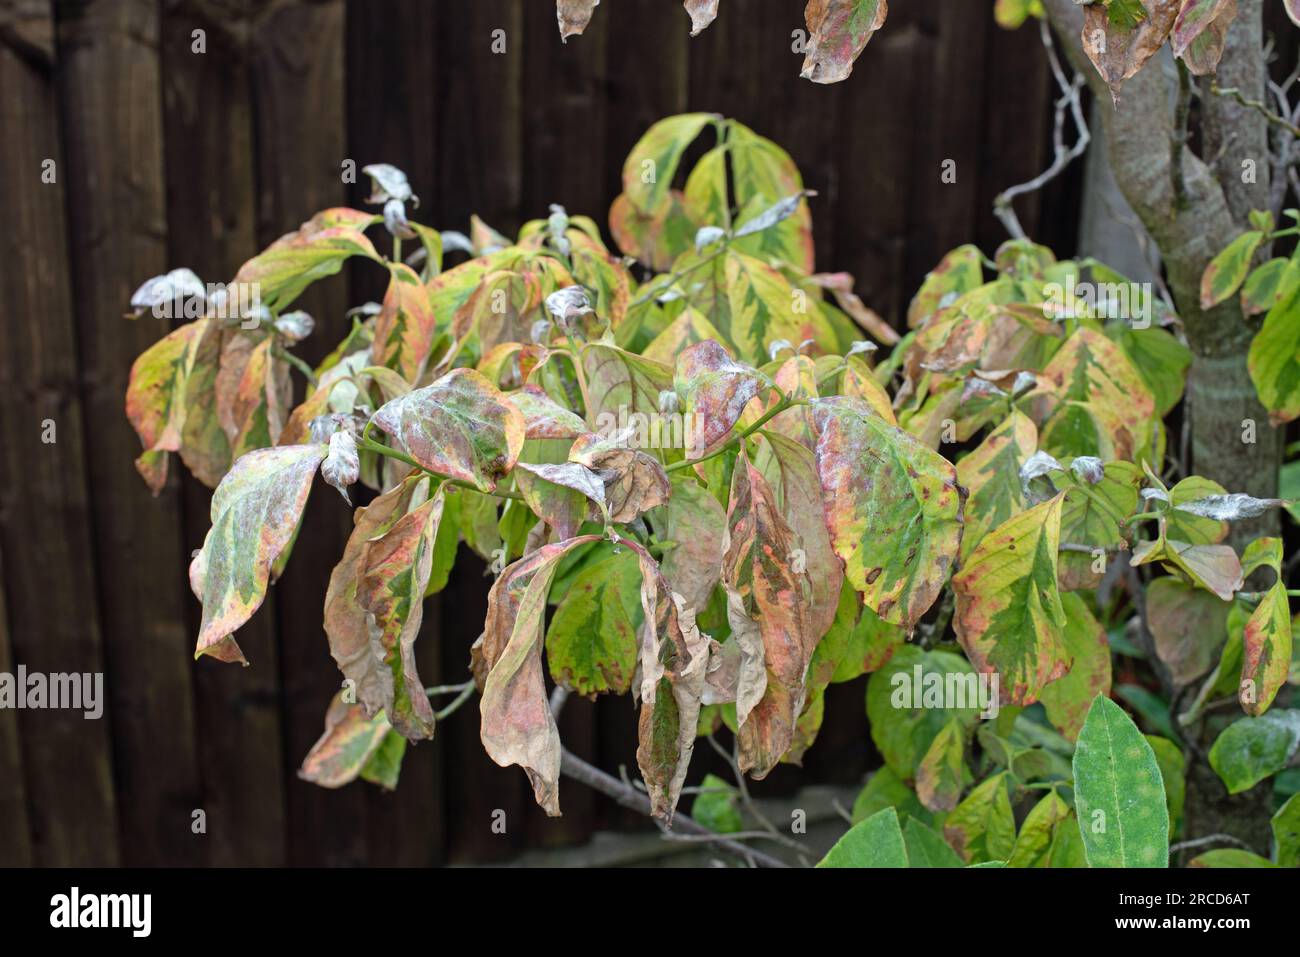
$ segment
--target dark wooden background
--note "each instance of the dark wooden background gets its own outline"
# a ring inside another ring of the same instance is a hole
[[[865,301],[896,321],[924,274],[950,246],[974,240],[990,251],[1005,237],[990,212],[993,195],[1044,166],[1050,144],[1050,83],[1036,29],[1005,33],[993,25],[990,0],[899,0],[848,81],[828,88],[800,80],[790,32],[803,26],[801,0],[727,0],[717,23],[693,40],[680,4],[666,0],[605,0],[586,35],[560,44],[551,0],[330,0],[316,1],[0,0],[0,287],[5,335],[0,346],[0,582],[0,671],[105,671],[109,708],[100,722],[66,711],[0,711],[0,865],[423,864],[506,859],[525,847],[580,842],[596,828],[639,824],[575,783],[562,785],[563,819],[549,821],[533,808],[522,772],[493,766],[482,753],[473,706],[443,724],[436,740],[410,751],[395,795],[359,784],[331,793],[300,782],[295,774],[339,682],[320,624],[326,582],[350,524],[336,496],[319,488],[287,572],[240,638],[250,669],[191,659],[199,609],[185,582],[186,564],[207,530],[208,491],[179,477],[153,500],[131,466],[139,447],[121,409],[131,360],[167,330],[162,320],[121,316],[139,281],[182,264],[209,281],[226,281],[244,259],[324,206],[362,202],[364,187],[341,182],[341,162],[391,162],[405,169],[422,200],[418,219],[462,231],[473,211],[507,234],[555,202],[604,222],[625,155],[652,120],[689,109],[730,114],[787,147],[818,194],[813,204],[818,267],[853,272]],[[462,562],[445,593],[431,601],[421,642],[425,680],[463,681],[489,587],[480,565]],[[801,772],[782,768],[758,790],[773,793],[808,780],[854,782],[870,761],[860,681],[832,689],[826,727]],[[560,726],[566,745],[609,770],[634,767],[635,714],[628,699],[570,702]],[[317,360],[346,329],[345,308],[378,294],[376,275],[358,270],[313,287],[302,303],[318,320],[305,357]],[[1077,217],[1077,172],[1020,208],[1029,233],[1070,254]],[[507,834],[491,833],[493,810],[507,811]],[[206,811],[207,834],[191,834],[192,811]],[[957,161],[957,183],[940,182],[943,160]],[[193,30],[206,30],[207,53],[191,53]],[[506,54],[490,52],[493,30],[505,30]],[[57,442],[40,441],[44,420],[56,423]],[[56,182],[42,183],[43,161],[55,161]]]

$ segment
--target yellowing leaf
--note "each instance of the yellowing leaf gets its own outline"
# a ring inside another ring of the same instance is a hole
[[[962,554],[967,557],[988,531],[999,525],[1024,508],[1025,504],[1020,475],[1021,467],[1037,449],[1037,429],[1029,418],[1016,409],[987,435],[980,445],[957,463],[957,481],[969,491],[965,509],[966,523],[962,541]]]
[[[1286,586],[1282,573],[1282,541],[1277,538],[1266,537],[1252,542],[1247,548],[1243,557],[1243,572],[1248,575],[1258,566],[1268,564],[1276,574],[1275,581],[1264,594],[1247,622],[1243,634],[1243,662],[1238,696],[1246,713],[1257,717],[1266,711],[1288,678],[1292,654],[1292,623]]]
[[[964,762],[966,735],[960,722],[955,719],[949,721],[931,743],[916,772],[916,790],[918,798],[925,807],[933,811],[951,811],[958,803],[964,783],[965,767]]]
[[[1246,280],[1255,254],[1264,240],[1264,233],[1257,231],[1247,231],[1236,237],[1211,261],[1204,271],[1201,282],[1201,308],[1209,309],[1229,298]]]
[[[170,333],[139,356],[132,365],[126,396],[126,414],[141,440],[144,452],[137,462],[137,466],[155,496],[160,493],[166,478],[166,452],[180,451],[187,412],[186,394],[189,379],[200,345],[212,321],[201,319],[182,326]]]
[[[429,357],[435,334],[435,319],[427,290],[413,270],[402,264],[390,264],[390,282],[375,327],[371,355],[374,364],[395,369],[411,384],[417,381]]]
[[[1046,684],[1064,675],[1071,661],[1063,639],[1065,615],[1057,585],[1057,558],[1061,512],[1064,493],[1010,519],[987,534],[953,581],[957,601],[953,624],[959,640],[977,671],[1000,674],[1002,701],[1022,705],[1034,703]]]
[[[1071,665],[1064,675],[1049,683],[1041,690],[1040,697],[1048,719],[1067,740],[1074,741],[1082,727],[1092,700],[1099,694],[1109,694],[1112,683],[1112,663],[1109,643],[1104,630],[1080,595],[1066,592],[1061,598],[1065,621],[1062,637],[1065,653],[1071,658]]]
[[[362,230],[380,219],[376,216],[352,209],[336,208],[320,212],[294,232],[284,235],[260,254],[242,265],[235,277],[234,283],[256,284],[261,304],[277,312],[283,311],[310,283],[338,272],[347,258],[360,255],[379,261],[380,257]]]
[[[1252,342],[1248,355],[1248,369],[1261,401],[1270,412],[1270,421],[1275,425],[1291,421],[1300,416],[1300,281],[1291,285],[1290,294],[1268,311],[1263,326]]]
[[[943,825],[944,836],[956,852],[968,863],[976,863],[1006,860],[1012,852],[1016,837],[1015,821],[1010,804],[1010,781],[1008,772],[1001,772],[987,779],[972,791],[946,818]]]
[[[653,124],[631,150],[624,163],[622,176],[623,194],[635,208],[643,213],[652,214],[659,210],[667,195],[683,153],[704,127],[716,118],[712,113],[689,113],[666,118]]]
[[[840,397],[814,401],[814,417],[820,434],[816,450],[816,462],[824,494],[824,510],[834,549],[844,563],[847,580],[864,596],[864,603],[886,621],[899,624],[910,632],[936,598],[958,553],[962,527],[963,497],[953,465],[903,431],[881,420],[862,400]]]

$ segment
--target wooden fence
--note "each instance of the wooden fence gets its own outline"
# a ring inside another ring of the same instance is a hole
[[[131,360],[166,331],[165,320],[122,318],[130,293],[142,279],[184,264],[208,281],[226,281],[245,258],[322,207],[363,201],[364,187],[341,182],[341,162],[391,162],[406,170],[422,201],[416,217],[442,228],[464,229],[472,212],[507,234],[555,202],[603,221],[627,151],[655,118],[692,109],[735,116],[790,150],[812,189],[818,266],[853,272],[863,299],[896,322],[924,274],[950,246],[974,240],[990,251],[1004,237],[990,210],[993,195],[1044,166],[1050,145],[1051,87],[1036,30],[999,31],[987,0],[899,0],[848,81],[828,88],[800,80],[790,32],[803,26],[800,0],[727,0],[715,25],[693,40],[680,4],[666,0],[606,0],[585,35],[560,44],[551,0],[165,0],[0,0],[0,290],[5,334],[0,354],[0,456],[0,671],[105,672],[108,706],[101,721],[70,711],[0,711],[0,865],[409,864],[502,860],[526,847],[583,841],[595,827],[633,826],[627,815],[572,782],[562,786],[563,818],[548,821],[534,808],[519,769],[499,769],[483,756],[473,707],[444,723],[436,740],[409,751],[398,792],[386,795],[365,784],[327,792],[296,779],[296,767],[321,730],[324,708],[340,682],[320,625],[326,581],[350,524],[336,497],[316,494],[287,572],[240,638],[250,669],[191,659],[198,611],[184,573],[208,526],[209,492],[182,476],[152,499],[131,464],[140,447],[122,412]],[[425,680],[462,680],[489,584],[479,565],[464,562],[426,614],[420,654]],[[762,786],[776,792],[800,780],[855,781],[871,761],[859,681],[833,689],[826,726],[803,771],[782,769]],[[571,701],[560,725],[565,744],[607,769],[634,768],[635,716],[629,700]],[[302,303],[318,322],[304,357],[316,360],[346,329],[345,308],[382,294],[360,270],[314,286]],[[1068,254],[1072,248],[1079,180],[1074,172],[1019,208],[1027,230]],[[505,835],[490,829],[494,809],[507,812]],[[956,183],[940,181],[946,159],[956,161]],[[505,53],[492,52],[493,30],[504,30]],[[197,809],[206,815],[206,833],[193,833]]]

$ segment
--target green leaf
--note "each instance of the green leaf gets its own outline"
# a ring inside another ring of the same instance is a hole
[[[700,824],[717,833],[725,834],[738,832],[744,830],[744,823],[739,807],[739,791],[717,775],[707,774],[701,784],[701,792],[694,799],[691,809],[691,817]]]
[[[1109,552],[1124,548],[1127,544],[1122,527],[1125,520],[1137,511],[1143,471],[1131,462],[1116,461],[1105,463],[1102,480],[1094,485],[1069,491],[1063,505],[1061,519],[1061,541]],[[1068,551],[1058,557],[1059,583],[1062,590],[1096,588],[1101,582],[1104,572],[1099,570],[1094,554]]]
[[[825,514],[835,552],[844,561],[847,580],[863,595],[864,603],[886,621],[897,624],[910,632],[936,599],[957,556],[961,533],[962,494],[954,466],[911,436],[881,419],[863,400],[839,397],[813,401],[813,413],[819,436],[816,448],[817,467],[825,497]]]
[[[1061,597],[1065,618],[1062,640],[1065,652],[1072,660],[1069,670],[1061,677],[1047,684],[1039,696],[1049,720],[1068,741],[1074,741],[1082,727],[1092,701],[1098,694],[1109,695],[1112,679],[1112,666],[1110,648],[1105,632],[1081,596],[1074,593],[1065,593]]]
[[[990,532],[952,580],[957,603],[953,623],[959,642],[978,671],[1000,675],[1003,702],[1022,705],[1036,702],[1044,686],[1066,674],[1070,661],[1063,639],[1065,615],[1057,585],[1057,559],[1063,493],[1019,514]]]
[[[906,818],[914,818],[928,825],[940,819],[922,806],[914,793],[887,765],[872,773],[868,781],[856,798],[852,810],[852,822],[856,824],[885,808],[895,808],[899,814]]]
[[[1185,758],[1179,745],[1167,738],[1149,734],[1144,736],[1151,746],[1161,772],[1162,780],[1165,790],[1170,823],[1169,831],[1171,838],[1176,834],[1182,818],[1186,790],[1185,771]]]
[[[897,814],[893,808],[887,808],[851,827],[836,843],[818,864],[818,868],[905,868],[909,866],[907,852]]]
[[[1192,868],[1270,868],[1278,866],[1266,859],[1246,850],[1234,848],[1223,848],[1210,851],[1200,855],[1189,862],[1188,866]]]
[[[1266,312],[1282,301],[1290,292],[1294,283],[1300,279],[1300,270],[1292,264],[1292,260],[1280,257],[1271,260],[1251,272],[1243,287],[1240,297],[1243,311],[1248,317]]]
[[[1168,811],[1161,773],[1154,752],[1125,712],[1114,702],[1098,694],[1080,733],[1073,761],[1076,806],[1088,863],[1092,867],[1164,867],[1168,866],[1169,829]]]
[[[1209,309],[1227,299],[1242,285],[1250,271],[1252,259],[1264,239],[1264,233],[1253,230],[1243,233],[1230,242],[1208,265],[1201,279],[1201,308]]]
[[[1013,850],[1016,838],[1015,821],[1010,802],[1010,775],[1006,772],[1000,772],[981,783],[946,817],[943,827],[945,838],[965,862],[972,863],[1007,860]]]
[[[1289,294],[1268,311],[1262,327],[1252,342],[1248,355],[1248,369],[1262,403],[1270,412],[1270,421],[1275,425],[1291,421],[1300,416],[1300,280],[1290,284]]]
[[[377,411],[371,421],[397,440],[401,449],[430,471],[472,484],[481,491],[493,491],[498,480],[510,471],[521,452],[525,436],[525,422],[519,409],[478,372],[463,368],[454,370],[427,387],[413,391],[388,402]]]
[[[909,866],[915,868],[959,868],[964,866],[964,862],[938,833],[915,818],[909,816],[902,825],[904,840]]]
[[[806,200],[800,198],[786,218],[746,235],[746,229],[755,230],[765,212],[783,200],[802,194],[804,184],[799,170],[787,152],[775,143],[757,134],[739,122],[732,120],[728,123],[728,139],[725,150],[731,161],[732,189],[738,211],[732,248],[762,261],[788,264],[803,273],[814,272],[814,256],[811,213]],[[725,202],[725,173],[720,181],[713,177],[713,182],[722,187]],[[701,220],[701,224],[721,225],[722,219]],[[687,194],[689,202],[695,173],[687,183]]]
[[[554,614],[546,638],[546,654],[552,678],[556,683],[586,696],[604,692],[625,693],[631,688],[637,659],[637,637],[644,615],[640,600],[641,572],[636,556],[624,550],[587,567],[572,580]]]
[[[1058,828],[1078,827],[1068,805],[1054,788],[1030,810],[1022,825],[1014,847],[1007,862],[1008,867],[1042,867],[1051,866],[1052,852]]]
[[[1209,751],[1209,762],[1226,786],[1231,795],[1250,789],[1259,782],[1284,769],[1300,744],[1300,709],[1279,710],[1275,709],[1259,717],[1240,718],[1221,732]]]
[[[379,746],[372,754],[360,771],[360,778],[375,784],[388,791],[395,790],[399,781],[402,762],[406,751],[407,739],[395,731],[390,730],[384,737]]]
[[[327,453],[326,444],[284,446],[253,451],[240,458],[218,487],[210,502],[212,526],[188,573],[194,593],[204,603],[196,656],[209,654],[223,661],[246,661],[231,635],[251,617],[264,599],[273,564],[294,538],[316,471]]]
[[[717,309],[710,317],[734,348],[739,359],[756,366],[767,362],[771,344],[779,340],[797,344],[811,339],[822,352],[833,353],[838,349],[838,338],[820,311],[818,302],[801,290],[796,291],[781,272],[763,261],[743,254],[732,249],[721,259],[724,288],[717,291]]]
[[[706,126],[716,118],[712,113],[691,113],[668,117],[653,124],[633,147],[624,162],[622,175],[623,191],[635,208],[644,213],[652,214],[659,210],[665,201],[684,151]]]
[[[1271,825],[1274,838],[1274,860],[1280,867],[1300,867],[1300,793],[1291,796],[1281,808],[1276,812],[1271,820]]]
[[[921,326],[944,305],[964,293],[983,285],[983,256],[977,246],[965,245],[949,252],[925,278],[920,289],[909,306],[907,317],[908,328],[915,329]]]

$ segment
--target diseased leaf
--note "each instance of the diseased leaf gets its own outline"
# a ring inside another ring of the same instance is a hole
[[[1179,54],[1190,72],[1193,76],[1204,76],[1216,72],[1225,48],[1229,29],[1237,14],[1237,0],[1227,0],[1222,5],[1213,11],[1213,17],[1206,22],[1204,27]]]
[[[996,527],[1024,509],[1026,504],[1020,477],[1021,468],[1037,449],[1037,430],[1032,420],[1014,408],[1008,417],[990,432],[976,448],[957,463],[957,478],[960,485],[968,490],[961,547],[963,559],[967,558],[988,531]]]
[[[302,445],[256,450],[240,458],[218,487],[211,501],[211,526],[201,550],[190,565],[190,583],[204,607],[195,657],[208,653],[222,661],[246,662],[232,636],[263,602],[273,564],[293,539],[316,471],[328,451],[325,445]]]
[[[1006,860],[1013,850],[1016,837],[1015,821],[1010,802],[1010,778],[1008,772],[1001,772],[990,777],[979,785],[945,818],[943,826],[944,838],[967,864]]]
[[[325,718],[325,732],[309,751],[298,773],[300,778],[326,788],[339,788],[357,779],[384,743],[390,729],[385,715],[381,712],[369,718],[360,704],[350,704],[344,701],[344,692],[340,691],[331,702]]]
[[[587,567],[570,582],[555,612],[546,636],[545,649],[550,672],[556,683],[588,696],[606,692],[626,693],[632,686],[639,646],[638,637],[644,617],[641,601],[641,569],[636,556],[628,551],[621,551]]]
[[[976,670],[1000,675],[1003,702],[1020,705],[1035,703],[1045,685],[1065,675],[1071,660],[1064,642],[1065,615],[1057,585],[1057,557],[1063,493],[1009,519],[987,535],[952,581],[957,599],[953,625],[958,638]]]
[[[1157,540],[1139,542],[1134,549],[1130,564],[1136,566],[1159,560],[1167,567],[1183,572],[1196,584],[1206,589],[1225,601],[1230,601],[1244,583],[1239,558],[1230,546],[1210,544],[1194,545],[1161,537]]]
[[[681,595],[686,608],[697,614],[704,610],[720,578],[727,520],[726,511],[706,488],[690,478],[673,480],[670,498],[661,511],[650,513],[660,541],[674,543],[661,560],[661,571],[674,593]]]
[[[583,362],[588,384],[588,393],[594,406],[586,416],[599,432],[609,432],[623,427],[623,423],[653,416],[659,412],[660,393],[673,390],[673,374],[671,368],[606,342],[596,341],[587,344],[583,352]]]
[[[321,466],[321,473],[326,482],[338,490],[346,502],[351,504],[347,492],[347,488],[358,481],[360,470],[360,462],[355,439],[350,431],[345,429],[333,433],[329,438],[328,453]]]
[[[917,329],[923,325],[942,308],[954,301],[962,294],[981,286],[983,282],[983,257],[977,246],[965,245],[950,251],[931,272],[927,274],[918,292],[909,305],[907,322],[908,328]]]
[[[874,33],[884,24],[888,11],[887,0],[809,0],[805,8],[805,21],[809,35],[801,76],[818,83],[834,83],[846,79],[851,73],[854,62]]]
[[[716,119],[715,115],[707,113],[690,113],[665,118],[652,125],[630,151],[624,163],[622,174],[623,194],[636,210],[644,214],[654,214],[662,208],[684,152],[706,125]]]
[[[959,720],[953,718],[943,728],[931,743],[917,768],[916,777],[916,787],[917,795],[923,805],[933,811],[950,811],[956,807],[962,793],[966,773],[964,760],[966,734]]]
[[[1276,575],[1274,582],[1263,595],[1246,624],[1243,633],[1243,659],[1238,698],[1247,714],[1257,717],[1266,711],[1289,676],[1292,656],[1292,621],[1283,573],[1283,545],[1281,539],[1266,537],[1253,541],[1243,555],[1243,573],[1248,575],[1260,565],[1269,565]]]
[[[1157,654],[1169,669],[1174,685],[1181,687],[1204,675],[1214,664],[1226,638],[1227,617],[1231,604],[1206,591],[1176,578],[1166,577],[1149,582],[1146,593],[1147,623],[1153,637]]]
[[[782,272],[756,258],[731,250],[722,258],[721,283],[715,311],[709,316],[734,348],[738,359],[756,365],[766,361],[773,343],[782,340],[793,344],[811,340],[821,352],[837,352],[838,340],[813,299],[809,298],[799,309],[795,291]]]
[[[1290,294],[1268,310],[1262,327],[1252,342],[1248,354],[1248,369],[1261,401],[1270,412],[1270,422],[1275,425],[1292,421],[1300,416],[1300,280],[1291,285]]]
[[[378,216],[351,209],[333,208],[320,212],[296,231],[283,236],[258,255],[241,266],[233,282],[237,284],[256,284],[261,305],[281,313],[308,286],[317,280],[339,272],[347,258],[358,255],[381,261],[373,246],[361,231],[379,220]]]
[[[1076,740],[1092,701],[1098,694],[1109,695],[1112,682],[1112,664],[1109,644],[1104,630],[1081,597],[1073,592],[1061,595],[1062,607],[1065,613],[1065,624],[1062,634],[1063,647],[1072,662],[1066,673],[1043,687],[1040,697],[1049,721],[1069,742]]]
[[[1278,257],[1251,271],[1242,288],[1240,299],[1243,312],[1247,317],[1266,312],[1284,299],[1288,294],[1292,284],[1300,280],[1300,268],[1296,267],[1290,259]]]
[[[753,368],[734,361],[717,342],[705,341],[689,347],[678,356],[674,377],[674,388],[681,401],[681,411],[684,416],[692,416],[698,427],[693,429],[692,444],[686,451],[686,458],[695,459],[707,454],[728,438],[748,403],[771,385],[770,380]]]
[[[1208,753],[1209,762],[1226,786],[1230,795],[1242,792],[1285,768],[1300,745],[1300,709],[1274,709],[1258,717],[1247,717],[1238,720],[1221,732]]]
[[[892,808],[887,808],[854,825],[836,843],[818,864],[818,868],[905,868],[909,866],[907,851],[896,811]]]
[[[642,451],[627,447],[628,433],[616,433],[608,438],[588,432],[574,442],[569,454],[570,462],[580,464],[593,472],[604,484],[604,501],[607,506],[610,521],[617,523],[630,523],[644,513],[668,501],[672,489],[667,475],[659,461]]]
[[[1073,761],[1076,808],[1089,867],[1166,867],[1168,863],[1169,818],[1162,776],[1153,750],[1124,711],[1109,699],[1099,694],[1094,700],[1078,738]]]
[[[187,410],[186,395],[189,378],[202,342],[212,321],[201,319],[179,327],[141,354],[132,365],[126,396],[126,414],[141,441],[144,451],[135,464],[154,495],[160,494],[167,475],[167,452],[180,451]]]
[[[1007,862],[1008,867],[1052,867],[1051,855],[1058,829],[1077,826],[1070,808],[1054,788],[1032,808],[1022,824],[1015,844]]]
[[[1059,583],[1062,590],[1094,588],[1102,581],[1105,563],[1098,565],[1096,549],[1108,553],[1127,547],[1123,523],[1137,511],[1142,474],[1141,469],[1129,462],[1118,461],[1105,463],[1101,481],[1087,489],[1067,494],[1061,515],[1061,542],[1088,547],[1092,552],[1063,551],[1058,558]]]
[[[1084,50],[1110,88],[1113,98],[1117,103],[1122,84],[1137,73],[1164,43],[1174,26],[1181,0],[1141,0],[1147,15],[1133,27],[1114,23],[1106,7],[1099,3],[1085,7],[1082,40]]]
[[[435,317],[427,290],[413,270],[402,264],[389,264],[390,282],[375,327],[371,353],[373,364],[397,370],[408,382],[414,383],[418,380],[429,358],[435,337]]]
[[[588,430],[581,417],[555,402],[539,386],[528,384],[517,391],[506,394],[507,400],[521,411],[525,425],[525,438],[530,439],[574,439]]]
[[[511,470],[520,453],[525,437],[525,421],[518,408],[476,371],[457,368],[429,386],[391,400],[377,411],[371,421],[397,440],[403,450],[425,468],[454,479],[469,482],[482,491],[493,491],[498,480]]]
[[[513,474],[526,504],[536,515],[553,528],[561,540],[574,537],[589,514],[589,502],[600,508],[605,504],[605,487],[599,476],[583,465],[572,463],[534,465],[519,461]]]
[[[815,457],[824,495],[824,509],[833,547],[845,566],[846,579],[863,595],[864,603],[883,619],[911,631],[936,598],[958,553],[962,524],[963,495],[953,466],[903,431],[881,420],[862,400],[841,397],[814,401],[813,405],[815,423],[819,433]]]
[[[1203,309],[1209,309],[1233,295],[1246,279],[1256,252],[1265,239],[1261,231],[1247,231],[1238,236],[1213,258],[1203,273],[1201,284],[1201,305]]]

